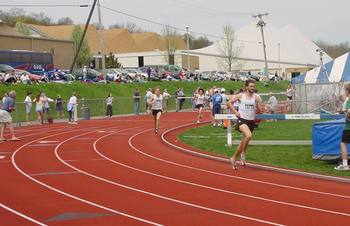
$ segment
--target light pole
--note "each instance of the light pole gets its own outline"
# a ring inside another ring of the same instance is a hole
[[[280,43],[278,43],[278,62],[279,60],[278,66],[279,76],[281,76],[281,66],[280,61],[281,63],[280,54]]]
[[[190,50],[189,43],[189,26],[186,26],[186,34],[187,50],[187,66],[189,75],[190,77],[190,63],[189,48]]]
[[[106,77],[105,62],[104,39],[103,34],[102,22],[101,15],[101,13],[100,0],[98,0],[97,3],[98,13],[99,29],[98,28],[99,34],[99,51],[101,55],[101,59],[102,69],[101,68],[103,78],[105,81]]]

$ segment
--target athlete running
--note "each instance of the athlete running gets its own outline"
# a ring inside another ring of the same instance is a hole
[[[150,106],[154,120],[155,130],[155,134],[158,134],[160,119],[161,115],[162,115],[163,97],[161,93],[160,92],[160,88],[158,87],[156,87],[153,95],[151,96],[149,102],[148,100],[148,105]]]
[[[228,106],[231,111],[238,117],[237,123],[238,129],[243,135],[242,139],[239,146],[237,147],[236,151],[230,160],[232,168],[235,170],[237,169],[237,164],[236,160],[240,155],[241,165],[246,165],[246,160],[245,156],[246,154],[247,148],[251,139],[254,128],[254,123],[256,111],[260,111],[261,107],[261,99],[259,95],[255,93],[255,82],[252,80],[247,80],[245,89],[246,88],[245,92],[236,95],[228,101]],[[234,108],[233,104],[236,100],[240,102],[238,111]]]

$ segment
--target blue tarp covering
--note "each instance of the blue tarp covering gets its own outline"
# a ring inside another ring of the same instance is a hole
[[[323,122],[315,123],[312,129],[312,145],[313,159],[330,160],[335,160],[341,158],[341,154],[340,145],[342,133],[345,123],[345,119],[341,119],[339,120],[335,120]],[[350,145],[347,145],[349,152],[350,150]]]

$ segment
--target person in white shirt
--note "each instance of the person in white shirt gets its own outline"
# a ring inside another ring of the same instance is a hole
[[[150,102],[151,99],[153,95],[152,90],[153,89],[149,88],[146,93],[146,109],[147,113],[150,114],[151,112],[151,108],[147,103]]]
[[[26,112],[26,120],[27,124],[31,124],[29,120],[31,115],[32,105],[31,92],[27,92],[27,95],[24,101]]]
[[[160,118],[162,114],[163,101],[163,97],[161,93],[160,92],[160,88],[158,87],[156,87],[154,93],[151,97],[149,101],[148,100],[148,105],[150,106],[154,120],[155,130],[155,134],[158,134],[159,126],[160,122]]]
[[[194,103],[195,101],[195,108],[198,109],[197,122],[198,124],[200,121],[201,118],[202,120],[202,111],[204,107],[205,102],[205,98],[204,89],[199,87],[198,92],[195,96]]]
[[[113,98],[112,93],[109,93],[106,99],[106,116],[109,116],[111,118],[113,114]]]
[[[67,105],[67,109],[69,116],[69,122],[67,123],[72,124],[77,124],[75,117],[74,119],[74,114],[77,103],[77,99],[75,91],[74,93],[73,91],[72,95],[69,100]]]
[[[255,82],[252,80],[246,80],[246,88],[245,92],[236,95],[228,101],[228,106],[231,111],[238,117],[237,122],[238,130],[243,133],[242,139],[239,146],[237,147],[236,151],[230,160],[232,168],[235,170],[237,169],[236,159],[240,156],[241,164],[246,166],[246,157],[245,159],[247,149],[250,141],[251,140],[255,122],[256,111],[260,112],[261,108],[261,97],[255,93]],[[233,106],[233,103],[238,100],[240,104],[238,112]]]
[[[169,99],[171,96],[168,92],[166,88],[163,93],[163,111],[166,112],[168,111],[168,107]]]

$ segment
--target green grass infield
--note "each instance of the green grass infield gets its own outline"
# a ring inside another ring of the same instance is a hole
[[[350,177],[349,171],[336,171],[334,168],[337,163],[312,159],[312,145],[293,145],[288,146],[276,145],[266,145],[262,146],[250,145],[247,152],[247,161],[254,163],[261,163],[267,165],[299,170],[312,173],[316,173],[344,177]],[[257,129],[254,130],[253,136],[253,140],[289,140],[293,141],[298,140],[312,140],[312,124],[317,121],[307,120],[291,120],[289,121],[267,122],[262,122]],[[178,139],[187,144],[193,147],[201,150],[215,153],[223,156],[230,157],[236,149],[236,145],[229,147],[225,146],[227,141],[226,134],[226,130],[221,127],[203,126],[202,127],[190,129],[182,134],[178,135]],[[241,136],[238,132],[233,130],[233,140],[240,140]]]

